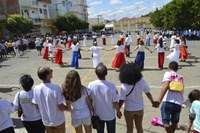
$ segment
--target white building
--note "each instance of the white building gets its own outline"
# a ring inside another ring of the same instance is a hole
[[[53,20],[54,19],[59,15],[64,15],[64,14],[69,12],[70,14],[70,12],[75,14],[76,15],[81,19],[85,21],[88,21],[88,17],[87,6],[88,8],[86,1],[87,0],[51,0],[51,4],[49,6],[50,16]]]
[[[49,20],[47,19],[50,19],[48,5],[50,2],[50,0],[19,0],[20,15],[21,14],[31,19],[32,19],[34,27],[33,32],[36,33],[41,33],[43,34],[51,32],[50,28],[49,30],[47,23],[45,22]]]

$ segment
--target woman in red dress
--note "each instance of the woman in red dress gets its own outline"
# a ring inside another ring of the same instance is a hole
[[[45,38],[43,45],[44,49],[44,53],[43,58],[44,59],[48,60],[48,43],[46,39]]]
[[[56,50],[55,59],[55,63],[61,66],[63,65],[62,58],[63,55],[62,50],[64,48],[63,43],[63,41],[56,40],[55,46]]]
[[[123,44],[122,46],[121,40],[118,40],[117,45],[107,51],[110,51],[116,49],[117,51],[116,55],[112,63],[112,68],[119,69],[122,65],[126,63],[125,56],[123,52],[124,52],[124,50],[125,46]]]

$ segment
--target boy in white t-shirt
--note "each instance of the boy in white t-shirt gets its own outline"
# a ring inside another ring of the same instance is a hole
[[[13,104],[13,103],[10,102],[6,100],[1,100],[0,98],[0,133],[15,133],[13,126],[13,122],[11,118],[10,119],[11,112],[12,114],[15,110],[15,108]]]
[[[178,74],[176,73],[178,70],[178,63],[174,61],[173,61],[169,63],[169,71],[164,74],[163,81],[162,81],[164,84],[161,91],[160,95],[157,102],[154,107],[159,107],[159,106],[162,100],[163,101],[162,104],[161,111],[162,121],[164,125],[165,129],[167,133],[174,133],[175,131],[180,118],[180,114],[182,106],[183,100],[183,91],[178,92],[176,91],[171,91],[169,88],[171,77],[171,75],[175,75],[178,76]]]

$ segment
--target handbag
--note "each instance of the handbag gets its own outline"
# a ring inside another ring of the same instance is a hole
[[[101,126],[100,128],[100,120],[99,116],[93,114],[91,113],[93,112],[89,112],[92,114],[91,120],[92,125],[93,129],[94,129],[100,130]],[[88,108],[90,103],[91,106],[93,106],[90,100],[88,99],[87,100]],[[89,96],[86,88],[85,89],[87,96]]]
[[[20,93],[19,91],[18,100],[18,117],[21,117],[23,113],[22,107],[20,103]]]
[[[101,126],[100,128],[100,118],[97,116],[92,115],[91,120],[93,129],[95,129],[100,130]]]
[[[135,85],[136,84],[134,84],[131,90],[126,96],[126,97],[130,95],[134,89]]]

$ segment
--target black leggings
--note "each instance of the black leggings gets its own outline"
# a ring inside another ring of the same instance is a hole
[[[5,129],[1,131],[0,132],[1,133],[15,133],[14,128],[12,127],[10,127]]]
[[[28,133],[45,133],[45,127],[42,122],[42,120],[39,120],[35,121],[22,121],[22,122]]]

